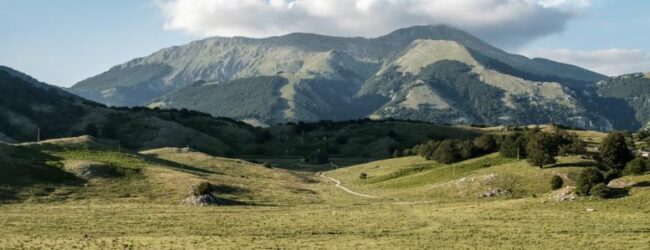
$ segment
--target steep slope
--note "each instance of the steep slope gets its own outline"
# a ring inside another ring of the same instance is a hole
[[[532,59],[507,53],[480,40],[465,32],[446,26],[418,26],[399,30],[385,36],[374,38],[342,38],[300,33],[261,39],[242,38],[209,38],[181,46],[164,49],[147,57],[139,58],[72,86],[71,91],[93,100],[116,106],[149,105],[164,108],[189,108],[259,124],[272,124],[289,121],[341,120],[371,116],[414,119],[446,123],[468,122],[479,123],[491,123],[554,122],[583,128],[612,129],[607,116],[600,113],[586,114],[601,101],[592,99],[593,83],[606,78],[602,75],[573,66],[542,59]],[[447,87],[458,93],[458,88],[473,89],[482,84],[493,90],[486,90],[504,101],[495,110],[487,109],[487,113],[467,110],[473,106],[453,96],[446,96],[431,86],[420,84],[414,90],[409,87],[436,70],[419,71],[442,60],[459,61],[473,68],[470,72],[477,75],[464,74],[465,79],[475,77],[473,87],[464,86],[465,82],[449,75],[456,83]],[[422,99],[425,105],[440,105],[436,108],[417,110]],[[548,113],[559,111],[569,113],[548,117]],[[411,97],[406,103],[396,105],[407,97]]]
[[[180,112],[176,110],[163,111],[140,108],[136,109],[115,109],[80,98],[57,88],[38,81],[22,73],[3,66],[0,70],[0,140],[7,142],[15,142],[36,141],[40,135],[40,139],[68,137],[91,133],[112,142],[115,147],[119,145],[131,149],[154,148],[169,146],[181,147],[190,146],[212,153],[223,154],[227,151],[238,150],[244,145],[254,144],[257,131],[248,125],[228,119],[214,118],[208,115],[195,112]]]
[[[574,92],[588,87],[587,82],[582,86],[574,86],[557,82],[535,81],[512,75],[493,69],[479,61],[481,55],[456,42],[435,40],[416,40],[400,57],[380,70],[376,75],[364,84],[358,95],[359,97],[374,96],[382,97],[387,101],[370,116],[376,118],[399,117],[422,120],[431,120],[455,123],[510,124],[557,123],[575,127],[611,130],[613,127],[601,113],[594,110],[587,110],[586,105],[581,102],[584,98]]]
[[[610,98],[614,98],[625,101],[628,105],[634,109],[636,120],[633,122],[643,125],[645,129],[650,129],[650,73],[637,73],[635,74],[629,74],[611,78],[597,83],[598,94],[604,97]]]

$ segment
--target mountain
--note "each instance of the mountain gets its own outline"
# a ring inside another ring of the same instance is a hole
[[[636,118],[635,122],[644,126],[645,129],[650,129],[650,72],[643,74],[644,73],[628,74],[610,78],[597,83],[598,89],[598,94],[605,97],[614,98],[622,100],[634,109],[635,117]]]
[[[74,85],[70,91],[91,100],[114,106],[134,106],[145,105],[163,108],[186,108],[245,121],[252,124],[268,125],[293,121],[344,120],[367,117],[421,120],[438,123],[493,124],[516,124],[555,123],[573,127],[603,130],[640,128],[634,108],[620,97],[601,96],[595,83],[608,79],[602,75],[574,66],[543,59],[533,59],[505,52],[482,41],[463,31],[445,25],[439,26],[418,26],[399,30],[377,38],[345,38],[299,33],[261,39],[238,37],[231,38],[215,37],[161,50],[149,56],[132,60]]]

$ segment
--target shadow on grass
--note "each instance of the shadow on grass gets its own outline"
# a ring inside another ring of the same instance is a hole
[[[551,165],[549,165],[542,168],[546,168],[545,169],[551,168],[570,167],[597,167],[601,166],[597,163],[589,161],[585,161],[581,162],[563,163],[559,163]]]
[[[223,173],[217,172],[210,170],[205,169],[191,166],[172,161],[154,157],[152,156],[147,155],[139,154],[140,156],[144,157],[144,159],[150,162],[162,165],[174,170],[177,170],[183,172],[195,174],[216,174],[223,175]]]

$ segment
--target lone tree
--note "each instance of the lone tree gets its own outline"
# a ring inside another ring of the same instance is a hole
[[[87,124],[84,130],[85,134],[90,135],[88,136],[98,137],[99,133],[98,129],[95,124],[91,123],[90,123],[88,124]]]
[[[604,164],[611,168],[621,169],[632,159],[632,155],[628,147],[625,137],[624,133],[611,133],[602,141],[600,149],[600,156]]]
[[[557,163],[555,157],[558,153],[558,144],[555,136],[547,133],[541,132],[537,132],[539,133],[532,134],[528,140],[526,148],[528,162],[529,162],[535,166],[542,167],[545,165]]]

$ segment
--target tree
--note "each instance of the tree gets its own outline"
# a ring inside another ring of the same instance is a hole
[[[387,132],[387,136],[391,138],[395,138],[397,137],[397,133],[393,130],[391,129]]]
[[[496,151],[498,146],[497,141],[494,135],[488,134],[484,134],[474,139],[473,144],[480,152],[484,154],[487,153],[491,153]]]
[[[433,154],[438,147],[439,143],[437,141],[431,140],[427,142],[427,143],[419,145],[418,146],[414,148],[414,153],[415,152],[420,156],[425,158],[428,160],[432,160],[433,158]]]
[[[520,134],[512,134],[506,136],[503,140],[500,146],[499,151],[502,156],[508,158],[513,158],[517,159],[526,158],[526,150],[525,152],[526,141],[524,136]]]
[[[342,135],[338,135],[335,140],[337,144],[343,145],[347,144],[349,140],[348,137]]]
[[[548,164],[552,164],[556,162],[555,156],[557,156],[558,152],[558,147],[556,137],[544,132],[537,132],[539,133],[532,134],[529,139],[526,147],[527,157],[528,162],[529,162],[535,166],[541,167]]]
[[[434,152],[432,156],[433,159],[441,163],[446,164],[450,164],[458,161],[462,158],[460,156],[457,148],[454,141],[450,140],[446,140],[440,143],[440,144]]]
[[[470,141],[463,141],[459,143],[458,142],[457,146],[459,154],[462,159],[469,159],[473,157],[477,154],[475,144]]]
[[[628,147],[625,137],[624,133],[611,133],[602,141],[600,149],[600,156],[602,160],[603,164],[611,168],[621,169],[632,159],[632,155]]]
[[[576,181],[576,189],[578,194],[583,195],[589,195],[591,190],[596,184],[604,182],[604,178],[602,174],[598,169],[594,168],[587,168],[582,170]]]
[[[642,159],[641,158],[637,158],[627,163],[627,164],[623,171],[623,175],[643,175],[648,169],[647,163]]]
[[[551,183],[551,188],[552,190],[556,190],[562,188],[563,184],[563,179],[558,175],[554,175],[551,180],[550,185]]]
[[[98,129],[95,124],[91,123],[90,123],[88,124],[87,124],[84,130],[85,134],[86,134],[93,137],[98,137],[99,133]]]
[[[572,135],[563,136],[560,140],[561,140],[561,145],[559,146],[559,150],[558,155],[584,154],[587,152],[586,147],[587,146],[585,142],[578,138],[578,136],[574,134],[570,134]]]

